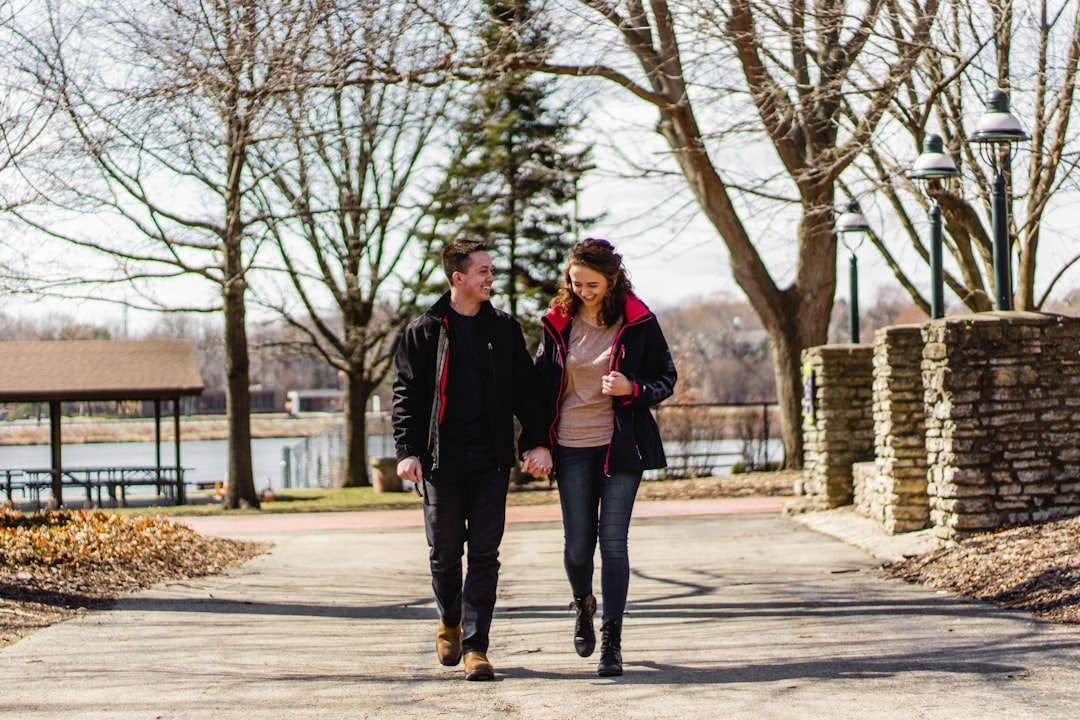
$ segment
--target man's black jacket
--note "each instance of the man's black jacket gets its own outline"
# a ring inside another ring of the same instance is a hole
[[[418,456],[426,472],[439,467],[439,425],[445,409],[445,385],[451,348],[447,329],[452,316],[447,292],[423,315],[411,322],[406,329],[396,354],[392,413],[397,459]],[[523,428],[519,443],[522,451],[547,443],[544,430],[539,423],[534,367],[518,322],[509,315],[484,302],[478,311],[479,330],[485,362],[482,368],[483,386],[475,396],[486,404],[489,429],[500,469],[510,469],[515,463],[513,415],[517,417]]]

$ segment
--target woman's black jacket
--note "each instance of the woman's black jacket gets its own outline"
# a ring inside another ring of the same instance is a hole
[[[649,409],[672,395],[677,378],[677,372],[668,346],[656,317],[640,299],[632,295],[627,300],[624,312],[625,321],[613,343],[609,370],[622,372],[633,384],[634,389],[631,395],[612,398],[613,416],[613,433],[605,464],[605,471],[635,471],[666,467],[666,460],[658,427]],[[544,331],[535,361],[542,396],[544,427],[548,430],[550,447],[555,449],[559,409],[565,384],[565,361],[572,319],[553,307],[541,318]]]
[[[439,464],[439,430],[445,407],[445,382],[451,348],[447,330],[450,317],[448,292],[425,313],[407,326],[396,353],[392,416],[397,459],[417,456],[426,470],[438,469]],[[484,301],[478,314],[486,362],[482,370],[484,388],[475,395],[486,404],[489,428],[498,466],[503,469],[511,468],[515,463],[513,416],[517,416],[523,428],[520,440],[522,450],[546,444],[543,426],[538,424],[535,372],[518,321]]]

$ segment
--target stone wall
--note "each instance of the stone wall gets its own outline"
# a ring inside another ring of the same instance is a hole
[[[806,505],[813,508],[831,508],[850,503],[852,499],[852,464],[873,459],[872,370],[873,347],[869,345],[824,345],[803,350],[804,407],[803,420],[804,466]]]
[[[926,444],[929,466],[930,513],[937,537],[951,539],[977,532],[1080,514],[1080,318],[1017,312],[955,316],[923,326],[924,349],[922,366],[926,408]]]
[[[856,512],[866,517],[874,520],[884,525],[885,515],[887,505],[886,478],[879,473],[875,462],[867,461],[853,464],[852,468],[853,488],[853,505]]]
[[[873,400],[874,456],[878,480],[864,487],[880,493],[880,497],[861,499],[856,496],[856,507],[866,506],[889,534],[923,529],[929,525],[929,507],[927,493],[927,454],[925,444],[925,412],[922,370],[923,338],[922,325],[900,325],[880,329],[875,334],[873,361]]]

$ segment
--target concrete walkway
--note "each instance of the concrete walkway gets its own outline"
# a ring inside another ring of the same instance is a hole
[[[433,654],[435,619],[419,512],[186,519],[203,531],[275,543],[271,552],[221,576],[165,584],[122,600],[116,608],[45,629],[0,651],[0,718],[238,718],[520,718],[548,720],[598,718],[843,718],[1006,718],[1010,719],[1080,717],[1080,632],[881,577],[869,552],[824,534],[867,533],[854,519],[832,515],[819,532],[777,512],[778,500],[673,504],[640,503],[631,532],[632,581],[624,635],[625,676],[608,679],[595,676],[596,657],[581,659],[572,652],[569,594],[561,565],[561,530],[555,509],[514,509],[503,547],[503,571],[490,656],[498,671],[495,683],[465,683],[461,668],[443,668]]]

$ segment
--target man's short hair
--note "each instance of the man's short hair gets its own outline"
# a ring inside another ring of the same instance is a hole
[[[442,264],[448,283],[452,284],[452,276],[454,272],[467,273],[471,263],[470,256],[474,252],[489,251],[485,242],[477,240],[456,239],[447,243],[442,252]]]

